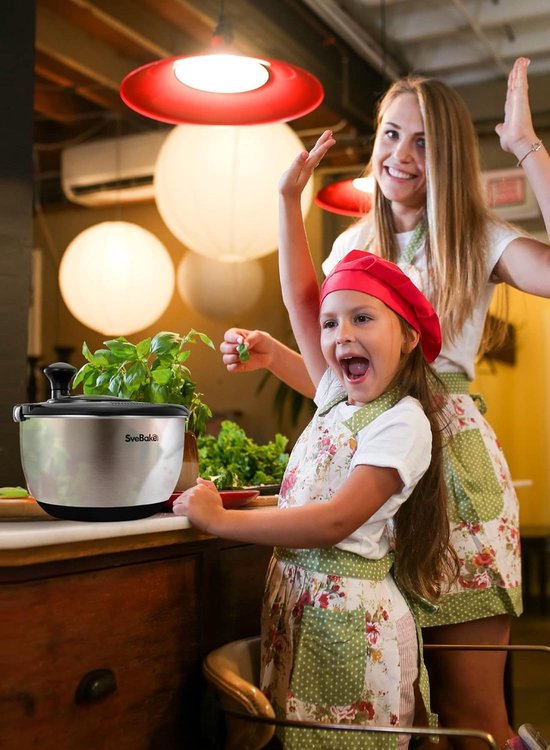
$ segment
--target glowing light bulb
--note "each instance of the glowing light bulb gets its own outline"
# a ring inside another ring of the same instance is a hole
[[[362,192],[369,193],[373,194],[374,190],[374,176],[370,175],[362,178],[357,178],[353,179],[352,183],[354,188]]]
[[[180,82],[192,88],[212,93],[238,93],[255,90],[263,86],[269,80],[269,62],[244,56],[229,54],[206,54],[208,55],[192,56],[181,59],[175,61],[173,67],[175,76]]]

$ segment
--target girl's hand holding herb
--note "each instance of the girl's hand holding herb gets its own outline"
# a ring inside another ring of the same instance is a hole
[[[218,514],[225,512],[221,497],[213,482],[198,477],[196,485],[183,492],[174,502],[172,510],[175,515],[183,515],[187,516],[192,524],[204,531],[208,532],[210,524],[216,518]]]
[[[238,328],[232,328],[225,332],[223,341],[220,346],[223,361],[228,371],[233,372],[253,371],[262,368],[269,368],[273,358],[273,339],[267,332],[256,330],[252,331]]]

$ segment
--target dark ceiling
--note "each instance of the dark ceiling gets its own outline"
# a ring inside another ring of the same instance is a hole
[[[478,133],[493,137],[495,124],[502,118],[507,73],[517,55],[526,54],[532,59],[529,82],[535,129],[542,131],[550,128],[550,2],[546,0],[409,0],[36,0],[35,95],[35,173],[43,203],[64,200],[59,185],[59,161],[62,148],[85,141],[168,127],[132,112],[119,97],[121,79],[139,66],[166,57],[203,51],[210,43],[222,10],[232,27],[234,44],[242,53],[277,58],[304,67],[319,78],[325,90],[325,100],[313,113],[289,123],[308,147],[325,127],[337,132],[337,146],[330,153],[327,165],[337,168],[363,164],[370,154],[374,103],[390,81],[411,71],[438,76],[457,88],[470,108]]]
[[[63,147],[93,139],[168,127],[132,112],[119,98],[119,85],[125,75],[139,66],[164,57],[200,52],[209,45],[220,14],[221,3],[217,0],[36,0],[35,93],[35,172],[43,203],[62,199],[59,183],[59,158]],[[388,81],[345,43],[299,0],[225,0],[224,17],[231,25],[234,45],[244,53],[282,59],[305,68],[319,78],[325,90],[325,100],[315,111],[290,123],[308,146],[324,128],[330,127],[339,132],[339,145],[331,155],[331,165],[364,163],[370,152],[374,103]]]

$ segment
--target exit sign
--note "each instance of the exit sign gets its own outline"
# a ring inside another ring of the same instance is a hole
[[[496,170],[488,171],[483,173],[483,184],[485,196],[488,205],[502,218],[512,221],[522,219],[535,218],[540,215],[539,208],[532,190],[529,185],[524,172],[516,169]]]

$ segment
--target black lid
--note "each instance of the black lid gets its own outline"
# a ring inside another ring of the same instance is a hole
[[[188,410],[185,406],[177,404],[141,402],[114,397],[104,396],[70,396],[69,385],[77,369],[70,364],[58,362],[46,367],[44,371],[50,381],[51,387],[51,398],[44,402],[23,404],[15,406],[13,412],[14,421],[18,422],[33,417],[51,417],[60,416],[125,417],[163,417],[174,416],[184,418],[188,417]]]

